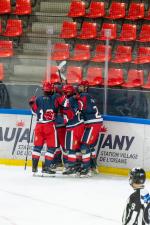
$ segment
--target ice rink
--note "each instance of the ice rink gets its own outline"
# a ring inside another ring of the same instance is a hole
[[[62,178],[58,177],[54,178],[46,177],[45,178],[32,176],[30,167],[25,171],[23,167],[10,167],[0,165],[0,225],[121,225],[121,218],[125,203],[127,198],[132,191],[131,187],[129,186],[127,177],[104,175],[100,174],[90,178],[70,178],[64,177]],[[145,184],[150,191],[150,183],[149,181]]]

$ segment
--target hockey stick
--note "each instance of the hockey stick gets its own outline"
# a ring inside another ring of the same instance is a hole
[[[61,83],[63,83],[64,80],[66,85],[67,84],[67,80],[65,76],[62,74],[62,70],[64,66],[65,66],[67,62],[66,61],[62,61],[59,65],[58,67],[58,71]]]
[[[33,117],[34,115],[32,111],[30,122],[29,133],[29,137],[27,143],[27,149],[25,161],[24,169],[26,170],[28,158],[29,151],[29,147],[31,136],[31,132],[33,120]],[[40,87],[37,87],[34,93],[34,97],[35,96],[39,88]]]

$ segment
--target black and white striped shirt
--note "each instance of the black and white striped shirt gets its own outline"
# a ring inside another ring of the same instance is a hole
[[[146,224],[143,219],[144,210],[149,200],[149,194],[147,190],[144,187],[142,188],[135,189],[134,193],[131,194],[127,201],[127,203],[123,214],[122,221],[122,225],[146,225]]]

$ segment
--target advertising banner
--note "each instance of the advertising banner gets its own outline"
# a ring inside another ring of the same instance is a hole
[[[144,164],[145,165],[143,165],[146,170],[150,170],[150,125],[145,125],[144,130],[144,137],[145,137],[144,139],[143,148]]]
[[[97,146],[97,159],[98,165],[103,167],[122,168],[131,168],[141,166],[148,170],[150,169],[150,125],[146,124],[131,123],[127,122],[111,121],[104,121],[105,127],[107,128],[107,132],[100,134],[99,139]],[[0,159],[8,159],[23,160],[26,158],[27,150],[28,148],[28,159],[31,159],[31,155],[33,147],[34,129],[36,121],[36,117],[33,117],[31,133],[30,131],[31,115],[5,114],[0,114]],[[41,160],[46,150],[46,146],[44,146],[41,156]],[[30,141],[28,146],[29,139]]]
[[[31,154],[33,147],[33,133],[35,125],[35,121],[36,119],[34,115],[33,118],[31,132],[30,131],[31,115],[26,115],[6,114],[0,114],[0,158],[5,159],[25,159],[27,152],[27,147],[28,149],[28,159],[31,159]],[[30,144],[29,141],[29,139],[30,140]],[[28,145],[29,142],[29,146]]]
[[[98,145],[97,146],[98,164],[101,166],[111,167],[124,168],[130,168],[143,165],[143,156],[144,130],[144,126],[146,125],[140,124],[131,123],[119,122],[105,121],[105,127],[107,128],[107,132],[105,133],[101,133],[99,139]]]

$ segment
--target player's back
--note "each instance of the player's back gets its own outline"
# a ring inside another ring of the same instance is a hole
[[[72,96],[67,99],[66,100],[68,103],[67,102],[66,107],[64,107],[64,114],[68,117],[68,121],[66,125],[67,127],[76,126],[81,123],[83,123],[83,119],[81,119],[79,108],[80,107],[79,104],[78,100],[76,99]]]
[[[101,116],[97,107],[95,99],[89,94],[87,93],[81,93],[80,96],[82,103],[83,101],[83,106],[82,115],[84,119],[85,122],[87,122],[91,120],[91,122],[102,122],[103,120]]]
[[[44,114],[48,111],[50,111],[54,113],[55,109],[54,101],[52,95],[48,95],[50,96],[41,96],[37,97],[36,102],[36,109],[37,107],[35,114],[36,112],[37,117],[37,121],[41,123],[44,123],[49,122],[44,116]]]

